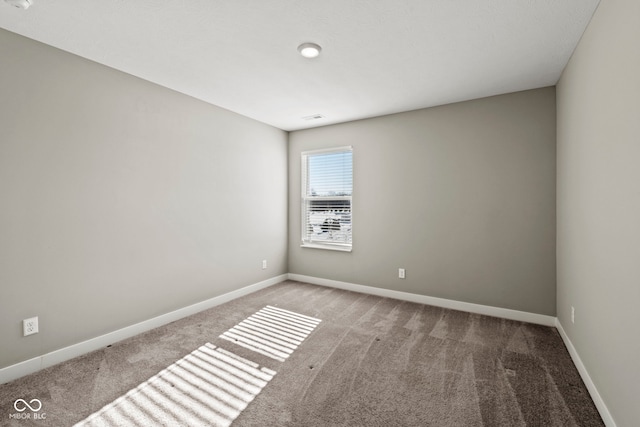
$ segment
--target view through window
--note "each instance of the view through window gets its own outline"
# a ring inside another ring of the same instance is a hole
[[[351,250],[352,244],[352,205],[353,183],[353,152],[351,147],[342,147],[333,149],[302,152],[302,246],[344,250]]]

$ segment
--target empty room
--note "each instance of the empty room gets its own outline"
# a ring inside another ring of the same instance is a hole
[[[640,2],[636,0],[529,0],[229,1],[1,0],[0,9],[0,426],[640,426],[640,119]]]

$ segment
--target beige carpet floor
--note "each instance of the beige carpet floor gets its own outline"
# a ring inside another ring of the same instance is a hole
[[[97,351],[0,386],[0,426],[158,426],[491,426],[600,426],[604,425],[556,329],[547,327],[288,281],[123,341]],[[23,399],[17,405],[26,415],[32,411],[23,404],[38,398],[44,419],[16,419],[16,400]]]

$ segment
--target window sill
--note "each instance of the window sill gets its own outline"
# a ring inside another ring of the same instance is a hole
[[[347,252],[351,252],[352,250],[352,246],[342,245],[328,245],[308,243],[304,243],[299,247],[306,248],[319,249],[336,251]]]

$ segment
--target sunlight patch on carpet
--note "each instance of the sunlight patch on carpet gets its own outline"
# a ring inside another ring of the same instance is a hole
[[[290,356],[322,320],[286,310],[270,306],[266,306],[224,333],[219,337],[279,361],[283,362]]]
[[[76,425],[82,427],[160,425],[178,425],[228,427],[277,373],[276,372],[211,344],[207,343],[173,364]]]

